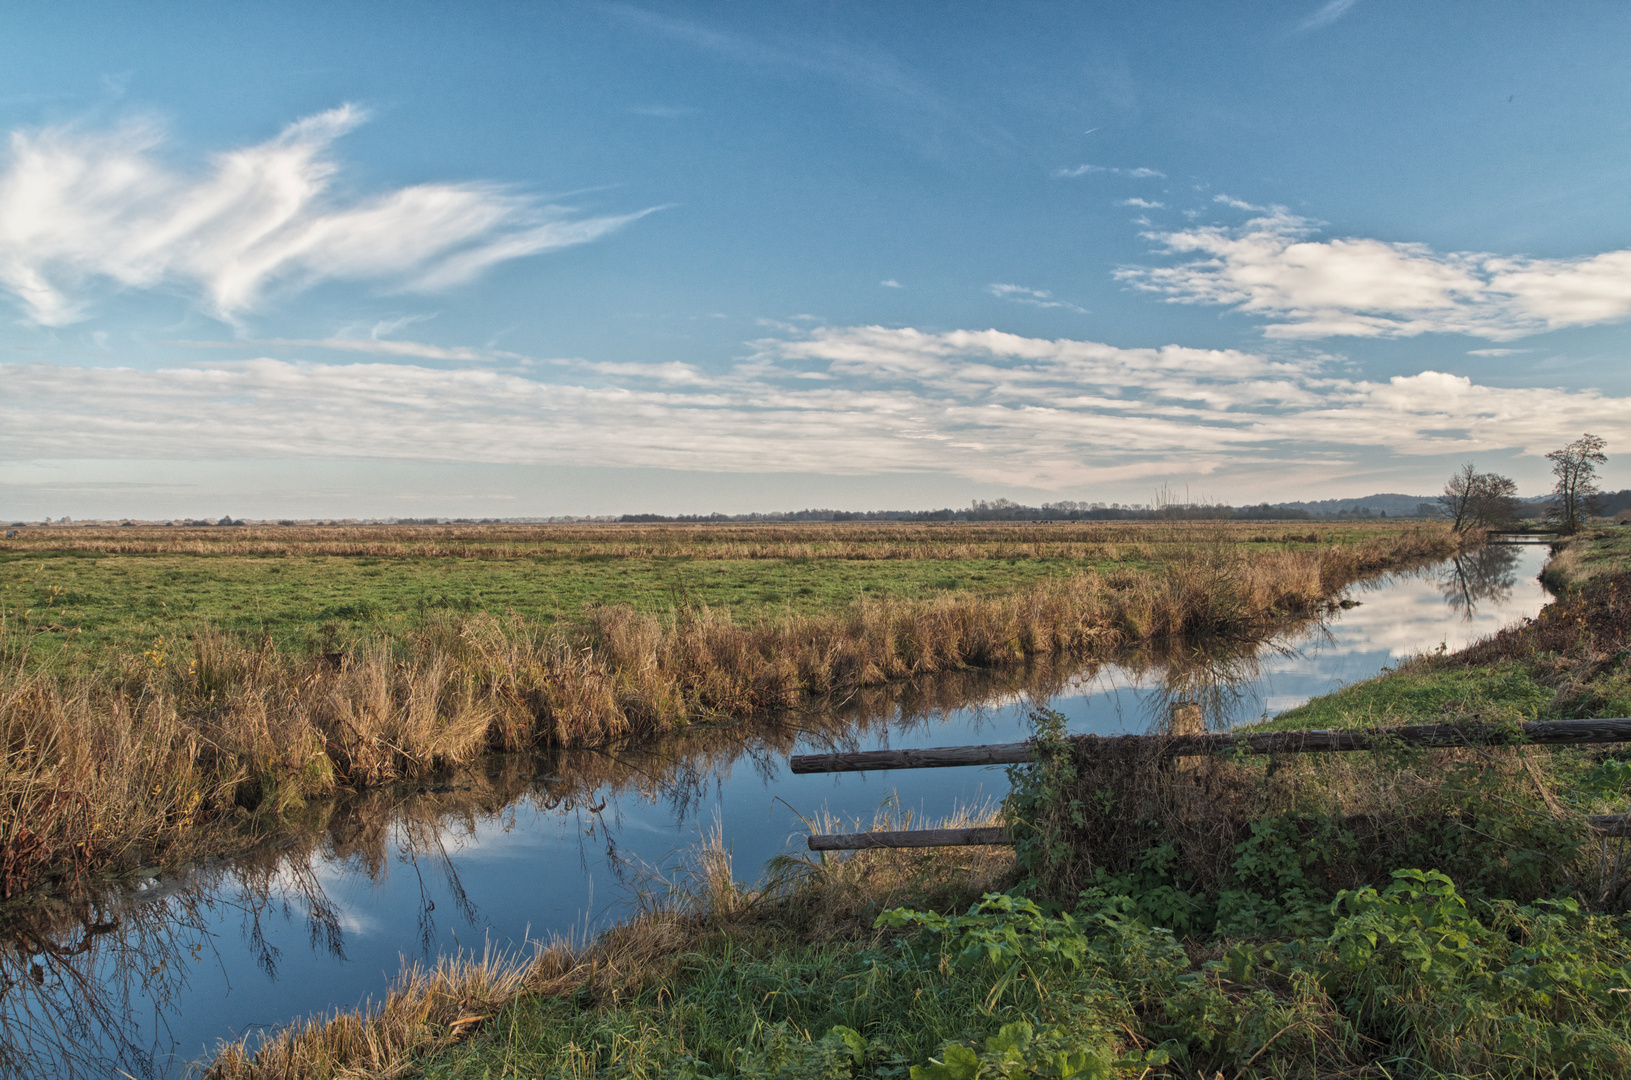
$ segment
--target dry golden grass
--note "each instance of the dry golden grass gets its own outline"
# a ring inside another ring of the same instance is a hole
[[[0,731],[7,753],[0,765],[0,893],[10,895],[43,879],[69,877],[141,849],[161,848],[175,835],[241,806],[259,813],[284,811],[311,797],[457,767],[491,751],[646,741],[702,721],[775,716],[815,696],[849,695],[890,682],[953,671],[1017,669],[1039,657],[1106,658],[1143,645],[1223,638],[1249,640],[1319,611],[1337,589],[1371,572],[1447,554],[1459,541],[1443,528],[1396,530],[1365,541],[1302,549],[1251,549],[1229,542],[1232,532],[1207,525],[1162,532],[1165,570],[1075,574],[1003,596],[858,602],[841,615],[795,616],[746,627],[704,607],[661,619],[618,605],[592,610],[583,628],[548,628],[486,615],[436,618],[405,637],[367,639],[346,654],[307,658],[201,628],[187,649],[125,657],[112,676],[67,675],[28,663],[26,642],[7,646],[0,676]]]

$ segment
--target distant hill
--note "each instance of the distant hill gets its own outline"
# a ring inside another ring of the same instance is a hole
[[[1359,515],[1416,516],[1422,503],[1429,504],[1437,510],[1438,496],[1417,496],[1393,493],[1383,493],[1357,498],[1275,503],[1277,509],[1304,510],[1312,515],[1323,516],[1344,514]],[[1604,516],[1610,516],[1631,508],[1631,488],[1615,492],[1605,492],[1596,497],[1597,512]],[[1517,499],[1522,507],[1521,513],[1538,516],[1556,497],[1550,493]]]
[[[1426,503],[1437,510],[1437,495],[1410,495],[1394,493],[1383,493],[1356,498],[1274,503],[1277,508],[1303,510],[1313,515],[1326,516],[1336,515],[1413,516],[1420,514],[1422,505]]]

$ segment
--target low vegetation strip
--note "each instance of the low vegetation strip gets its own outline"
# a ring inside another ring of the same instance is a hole
[[[405,634],[363,634],[343,648],[311,654],[199,625],[187,641],[159,641],[136,655],[113,656],[89,674],[40,661],[28,621],[7,622],[0,690],[0,720],[10,748],[0,780],[0,891],[10,893],[164,847],[166,840],[238,809],[273,815],[311,796],[425,774],[495,750],[598,744],[654,737],[696,722],[771,714],[814,694],[842,693],[904,677],[968,668],[1002,668],[1038,655],[1107,656],[1127,646],[1207,635],[1250,636],[1319,610],[1338,588],[1368,573],[1447,553],[1458,543],[1447,529],[1405,528],[1361,542],[1310,548],[1245,550],[1210,532],[1167,533],[1170,561],[1154,570],[1085,571],[1000,595],[857,602],[840,614],[788,617],[745,627],[705,607],[656,616],[615,604],[588,609],[581,624],[556,628],[488,613],[434,616]]]

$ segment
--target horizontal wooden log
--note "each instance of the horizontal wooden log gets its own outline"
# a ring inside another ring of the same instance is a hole
[[[1001,826],[957,829],[935,829],[811,835],[806,842],[810,851],[819,851],[966,846],[992,846],[1011,845],[1013,841]],[[1631,836],[1631,814],[1590,815],[1587,826],[1597,835],[1622,837]]]
[[[981,765],[1025,763],[1033,759],[1033,744],[1029,742],[972,746],[799,755],[790,758],[790,770],[796,774]]]
[[[1484,724],[1439,724],[1346,730],[1314,730],[1275,732],[1237,732],[1175,736],[1070,736],[1071,740],[1091,740],[1108,748],[1132,740],[1138,743],[1157,742],[1161,753],[1168,756],[1196,756],[1237,752],[1253,754],[1358,751],[1393,745],[1444,747],[1486,745],[1514,736],[1527,743],[1541,745],[1577,745],[1631,741],[1631,718],[1605,718],[1575,720],[1524,722],[1513,727]],[[1024,763],[1035,759],[1033,742],[988,745],[799,755],[789,759],[794,774]]]
[[[814,851],[853,850],[876,848],[911,848],[986,845],[1007,845],[1013,843],[1003,827],[977,827],[954,829],[930,829],[811,835],[808,839],[808,849]]]
[[[1356,751],[1398,745],[1434,748],[1488,745],[1513,737],[1520,742],[1536,745],[1580,745],[1631,741],[1631,719],[1619,718],[1527,722],[1503,726],[1487,724],[1436,724],[1348,730],[1225,733],[1167,738],[1162,752],[1176,757],[1245,751],[1249,753],[1291,753]],[[1153,735],[1133,738],[1161,738]]]

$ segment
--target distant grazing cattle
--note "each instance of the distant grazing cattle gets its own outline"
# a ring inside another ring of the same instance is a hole
[[[18,530],[14,529],[8,529],[5,534],[5,539],[12,539],[18,537]]]

